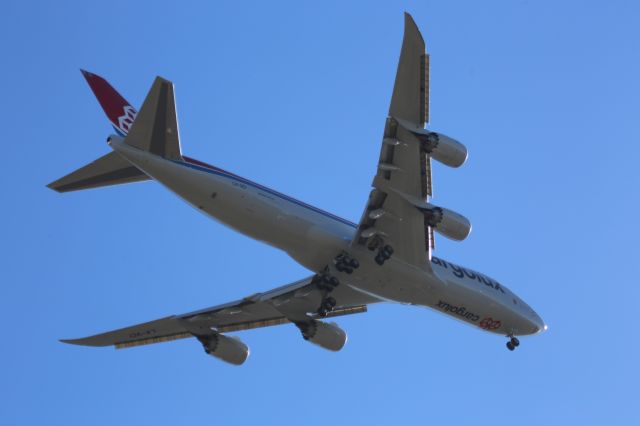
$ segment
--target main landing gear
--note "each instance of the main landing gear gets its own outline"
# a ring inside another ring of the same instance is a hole
[[[317,311],[318,315],[325,318],[329,312],[331,312],[336,305],[336,299],[328,295],[340,284],[339,279],[329,274],[328,268],[325,268],[325,270],[315,276],[311,282],[323,293],[323,298],[319,308]]]
[[[329,312],[333,311],[334,308],[336,304],[336,302],[335,298],[329,296],[325,298],[324,298],[322,302],[320,307],[317,312],[319,316],[324,317],[326,317]]]
[[[386,245],[380,236],[374,236],[371,240],[367,247],[371,252],[377,250],[377,254],[374,260],[378,265],[382,266],[386,260],[390,259],[394,251],[393,247],[387,244]]]
[[[330,275],[327,271],[323,271],[315,276],[312,280],[312,283],[316,285],[318,289],[327,293],[331,292],[336,287],[340,284],[339,280],[335,277]]]
[[[336,268],[339,272],[344,272],[350,274],[356,269],[360,266],[358,259],[353,258],[347,253],[343,252],[337,256],[334,260],[334,264]]]
[[[392,247],[389,245],[384,245],[383,247],[378,250],[378,253],[375,258],[375,261],[378,265],[382,266],[386,260],[390,259],[390,258],[394,251]]]
[[[318,315],[325,318],[329,312],[333,311],[337,303],[334,297],[328,296],[340,283],[337,277],[331,275],[330,267],[328,266],[313,278],[312,283],[316,285],[323,295],[322,301],[317,311]],[[334,258],[333,265],[338,272],[344,272],[348,274],[352,274],[354,270],[360,266],[358,260],[352,257],[347,252],[343,252]]]
[[[518,339],[515,337],[511,336],[510,340],[506,343],[507,348],[511,351],[512,351],[517,347],[518,347],[520,343]]]

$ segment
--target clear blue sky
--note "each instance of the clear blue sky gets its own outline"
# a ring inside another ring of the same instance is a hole
[[[640,145],[640,31],[637,1],[374,2],[192,2],[37,2],[5,0],[0,22],[3,143],[1,238],[3,341],[0,352],[0,425],[222,424],[491,424],[495,425],[638,424],[638,197]],[[473,220],[474,232],[463,244],[439,240],[437,255],[482,271],[500,280],[530,303],[550,325],[547,334],[523,339],[521,348],[510,354],[502,337],[487,334],[426,309],[387,305],[337,321],[350,334],[348,345],[336,355],[304,342],[293,325],[241,333],[253,352],[244,367],[233,367],[206,356],[197,342],[188,340],[121,351],[65,346],[56,339],[86,335],[220,303],[295,280],[307,273],[286,255],[229,230],[199,214],[158,185],[149,183],[59,195],[44,185],[107,152],[104,140],[112,130],[79,71],[81,67],[105,76],[137,107],[157,74],[174,81],[176,89],[184,152],[357,222],[374,173],[401,41],[404,9],[412,13],[424,35],[431,57],[431,126],[464,142],[470,149],[469,163],[457,171],[435,166],[435,202],[459,211]]]

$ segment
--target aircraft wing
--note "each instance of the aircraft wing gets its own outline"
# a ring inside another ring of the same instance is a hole
[[[429,97],[429,60],[421,34],[411,16],[405,13],[405,28],[402,48],[388,117],[386,121],[378,166],[367,205],[360,222],[356,236],[352,244],[366,245],[373,250],[386,243],[394,249],[393,255],[412,265],[428,267],[433,243],[433,231],[426,222],[424,213],[418,208],[432,193],[431,170],[431,159],[411,134],[411,130],[423,129],[428,119]]]
[[[313,277],[310,277],[263,293],[259,293],[228,303],[180,315],[176,315],[80,339],[61,340],[65,343],[89,346],[114,346],[118,348],[124,348],[168,341],[184,338],[251,329],[307,320],[311,318],[318,318],[316,311],[320,305],[323,294],[312,281]],[[331,292],[337,303],[333,311],[326,315],[330,317],[366,312],[368,304],[379,302],[379,300],[354,290],[345,284],[341,284]]]

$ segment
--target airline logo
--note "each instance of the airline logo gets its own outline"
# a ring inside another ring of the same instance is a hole
[[[125,136],[129,131],[135,119],[136,115],[136,111],[131,105],[127,105],[123,107],[124,115],[118,117],[117,122],[117,127]]]
[[[486,317],[481,321],[479,325],[481,329],[488,330],[495,330],[501,327],[501,321],[497,320],[494,320],[494,319],[490,317]]]

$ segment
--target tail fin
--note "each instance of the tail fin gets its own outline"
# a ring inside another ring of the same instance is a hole
[[[102,77],[87,71],[81,70],[82,73],[115,130],[123,137],[127,135],[137,114],[136,109],[125,99]]]
[[[139,113],[103,78],[95,74],[82,70],[83,74],[114,128],[121,136],[126,137],[127,144],[166,158],[182,160],[173,83],[157,76],[147,95]]]
[[[50,188],[59,192],[66,192],[141,181],[149,180],[149,177],[115,152],[111,152],[89,164],[47,185]],[[116,131],[123,137],[127,135],[136,117],[136,110],[103,78],[95,74],[82,70],[82,73]]]

